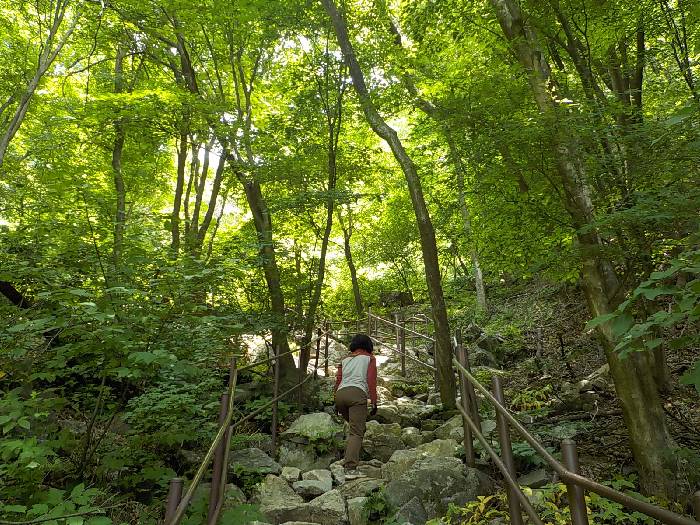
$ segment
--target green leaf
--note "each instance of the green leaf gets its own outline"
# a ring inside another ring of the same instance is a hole
[[[648,340],[644,342],[644,346],[649,349],[652,350],[656,348],[664,343],[664,340],[660,338],[655,338],[657,339]]]
[[[594,328],[602,324],[606,323],[612,319],[618,314],[614,313],[607,313],[609,314],[604,314],[596,317],[588,321],[586,325],[586,329],[589,330]]]
[[[6,505],[1,507],[4,512],[21,513],[23,514],[27,512],[27,507],[22,505]]]
[[[612,321],[611,326],[612,331],[614,336],[618,338],[628,332],[630,328],[634,325],[634,318],[630,315],[626,313],[617,314]]]

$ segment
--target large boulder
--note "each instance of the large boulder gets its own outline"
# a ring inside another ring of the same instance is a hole
[[[398,413],[400,417],[402,426],[409,426],[418,425],[423,418],[430,417],[426,415],[431,411],[426,411],[424,403],[415,400],[409,397],[400,397],[394,402],[397,408]]]
[[[338,490],[332,490],[312,500],[307,506],[307,519],[320,525],[347,525],[348,520],[345,501]]]
[[[427,457],[453,457],[459,448],[455,440],[451,440],[435,440],[429,443],[423,444],[412,449],[396,451],[392,456],[382,467],[382,478],[389,480],[393,480],[398,478],[413,467],[418,460]]]
[[[343,428],[340,424],[336,423],[330,415],[324,412],[317,412],[315,413],[305,414],[296,419],[288,429],[281,434],[282,439],[305,444],[316,441],[338,439],[342,439]]]
[[[289,483],[292,483],[299,480],[301,475],[301,471],[300,468],[284,466],[281,472],[280,477]]]
[[[464,437],[463,424],[461,415],[456,415],[435,430],[435,436],[439,439],[452,439],[460,443],[463,441]]]
[[[487,494],[491,489],[491,484],[487,477],[478,470],[465,467],[459,459],[448,457],[433,457],[429,456],[416,461],[410,469],[389,483],[384,490],[388,502],[396,508],[401,509],[414,498],[418,499],[426,513],[427,519],[442,515],[446,512],[449,504],[463,505],[467,502],[473,500],[478,496]]]
[[[303,415],[296,419],[288,429],[280,435],[281,439],[280,452],[280,463],[285,466],[297,467],[303,471],[315,469],[326,469],[335,459],[337,451],[342,450],[343,427],[334,421],[330,414],[323,412],[317,412]]]
[[[269,520],[274,524],[278,524],[295,520],[304,519],[305,509],[305,504],[303,498],[298,495],[284,480],[271,474],[266,477],[264,481],[257,486],[251,499],[251,503],[256,503],[260,504],[260,512]]]
[[[338,487],[338,490],[345,499],[350,499],[367,496],[372,493],[383,488],[385,484],[385,480],[366,477],[362,477],[348,481]]]
[[[414,427],[407,427],[402,429],[401,436],[402,441],[407,448],[413,448],[421,444],[423,439],[420,430]]]
[[[458,445],[456,440],[452,439],[437,439],[427,443],[422,444],[416,447],[419,452],[425,456],[442,457],[454,457],[458,450]]]
[[[368,525],[368,518],[365,512],[364,508],[368,498],[366,497],[358,497],[347,500],[347,505],[349,525]]]
[[[240,471],[247,473],[255,473],[263,475],[272,474],[279,475],[282,469],[282,467],[261,449],[254,447],[245,449],[231,451],[229,456],[230,460],[229,462],[231,470],[236,473]]]
[[[302,497],[310,499],[321,495],[331,490],[333,483],[333,478],[330,470],[318,469],[303,473],[301,481],[297,481],[293,483],[293,489]]]
[[[326,492],[325,485],[317,480],[301,480],[293,483],[292,486],[295,492],[301,496],[306,500],[310,500]]]
[[[401,423],[401,416],[399,410],[395,404],[384,404],[378,406],[376,415],[372,417],[374,417],[378,422],[383,423]]]
[[[330,452],[319,455],[313,448],[308,445],[301,445],[293,443],[281,444],[279,451],[280,463],[286,466],[292,466],[298,468],[302,471],[306,471],[316,469],[327,469],[336,458],[336,454]]]
[[[371,457],[379,459],[381,461],[387,461],[396,450],[404,449],[405,447],[401,439],[402,428],[398,423],[388,424],[380,424],[374,421],[368,421],[363,442],[363,448]]]
[[[425,524],[428,519],[428,515],[424,506],[418,497],[414,497],[403,505],[396,513],[394,516],[394,520],[398,523],[403,523],[401,524],[409,523],[419,525]]]
[[[411,468],[414,463],[420,458],[421,454],[414,448],[413,449],[399,450],[395,451],[390,458],[382,467],[382,477],[387,480],[392,480],[396,479]]]

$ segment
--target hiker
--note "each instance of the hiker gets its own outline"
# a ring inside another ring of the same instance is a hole
[[[357,334],[352,338],[349,348],[350,354],[344,358],[338,367],[334,392],[336,410],[349,424],[349,432],[345,453],[344,466],[346,470],[352,471],[358,467],[363,438],[365,431],[368,412],[366,400],[370,399],[372,408],[370,414],[375,416],[377,409],[377,393],[376,388],[377,376],[376,361],[373,352],[373,343],[370,337],[365,334]]]

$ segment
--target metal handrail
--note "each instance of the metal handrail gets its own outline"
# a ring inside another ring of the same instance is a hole
[[[435,372],[436,371],[436,367],[423,362],[407,353],[401,351],[371,336],[370,337],[374,343],[378,344],[406,357],[407,358]]]
[[[234,357],[231,364],[232,370],[232,380],[228,390],[228,400],[226,416],[199,467],[187,491],[178,504],[174,514],[170,520],[166,520],[166,525],[177,525],[181,520],[193,496],[196,489],[201,481],[210,462],[213,458],[216,450],[226,434],[233,416],[233,401],[237,378],[236,362]]]
[[[469,371],[454,356],[452,362],[462,377],[466,378],[472,386],[476,387],[491,403],[497,411],[533,448],[569,486],[587,490],[621,504],[633,510],[638,511],[669,525],[700,525],[700,509],[696,510],[699,520],[692,519],[644,501],[639,500],[612,488],[594,481],[568,469],[553,457],[546,449]],[[478,427],[467,413],[463,406],[457,406],[468,426],[500,470],[513,493],[532,521],[537,525],[542,524],[531,505],[504,463],[490,446]],[[368,312],[368,319],[374,318],[384,323],[417,335],[427,340],[435,342],[434,338],[409,329],[403,326]],[[436,369],[382,342],[372,338],[376,342],[433,370]],[[452,341],[454,349],[459,347],[456,336]],[[700,491],[694,497],[700,506]],[[571,503],[573,518],[575,512]],[[463,404],[468,401],[463,399]]]
[[[529,433],[521,423],[469,372],[457,359],[453,358],[452,362],[457,368],[491,403],[494,407],[543,458],[564,481],[578,486],[623,505],[629,508],[643,513],[670,525],[700,525],[700,522],[635,498],[570,471],[555,459],[537,439]],[[464,416],[466,414],[460,406],[460,410]],[[471,420],[467,418],[468,423],[472,426]]]
[[[295,350],[251,363],[239,369],[236,365],[236,357],[232,358],[231,369],[231,377],[227,391],[226,415],[217,433],[184,495],[177,497],[178,501],[176,508],[172,512],[172,516],[166,514],[165,525],[178,525],[182,519],[193,496],[213,458],[216,451],[221,445],[225,436],[231,437],[233,429],[258,415],[278,401],[299,388],[313,376],[309,374],[305,378],[257,409],[232,424],[234,403],[234,395],[239,371],[243,371],[268,362],[275,361],[296,351]],[[208,519],[208,523],[216,523],[222,509],[223,498],[222,494],[225,489],[225,479],[219,489],[218,501],[213,513]],[[226,468],[228,447],[226,447],[223,466],[224,472]],[[179,478],[175,478],[170,481],[180,486],[183,481]]]
[[[515,491],[518,496],[519,501],[523,506],[527,514],[536,525],[544,525],[538,516],[530,502],[519,487],[516,481],[510,474],[499,456],[489,444],[485,437],[461,405],[456,406],[469,425],[473,433],[482,445],[502,473],[507,484]]]
[[[415,336],[423,338],[430,341],[435,342],[434,338],[422,333],[415,331],[383,318],[371,313],[368,313],[368,317],[371,317],[381,321],[392,326],[403,329],[405,331],[414,334]]]

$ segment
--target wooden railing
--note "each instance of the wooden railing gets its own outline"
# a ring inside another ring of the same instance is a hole
[[[510,434],[513,429],[531,446],[564,482],[567,488],[568,498],[571,513],[572,525],[589,525],[588,514],[585,499],[585,491],[592,492],[670,525],[700,525],[700,490],[691,497],[697,519],[686,517],[648,502],[637,499],[581,475],[579,469],[576,443],[568,438],[561,442],[563,464],[556,460],[539,440],[530,433],[506,407],[500,377],[493,375],[491,392],[473,376],[470,369],[468,346],[464,344],[459,330],[452,339],[453,358],[452,363],[460,381],[461,402],[457,406],[463,420],[465,460],[470,467],[475,467],[474,437],[479,441],[502,475],[507,487],[507,495],[511,524],[523,525],[523,510],[534,525],[544,525],[533,506],[518,484]],[[494,450],[481,430],[476,390],[496,409],[497,432],[501,455]],[[399,344],[401,340],[401,331],[408,330],[402,324],[378,316],[370,312],[368,316],[368,333],[372,337],[374,327],[380,324],[394,328]],[[403,348],[381,343],[385,347],[400,354],[402,360],[408,356]],[[418,359],[412,358],[427,369],[435,373],[435,367]],[[419,334],[435,343],[434,338]],[[405,374],[405,364],[401,369]]]
[[[305,373],[301,365],[299,381],[279,395],[280,377],[280,358],[290,355],[296,351],[281,353],[277,351],[274,356],[253,362],[241,367],[237,366],[237,357],[233,358],[230,365],[228,386],[221,398],[217,433],[183,496],[184,479],[178,477],[171,479],[165,507],[164,525],[178,525],[182,520],[195,493],[212,463],[207,525],[216,525],[222,510],[227,482],[229,449],[234,429],[272,407],[272,447],[276,452],[278,402],[297,390],[301,391],[304,384],[313,377],[317,377],[321,339],[325,336],[325,357],[322,365],[328,374],[328,339],[326,331],[320,329],[310,343],[309,348],[316,344],[316,351],[313,374]],[[265,404],[234,422],[234,397],[239,373],[268,363],[274,363],[273,398]],[[300,351],[300,363],[305,363],[304,351]]]

